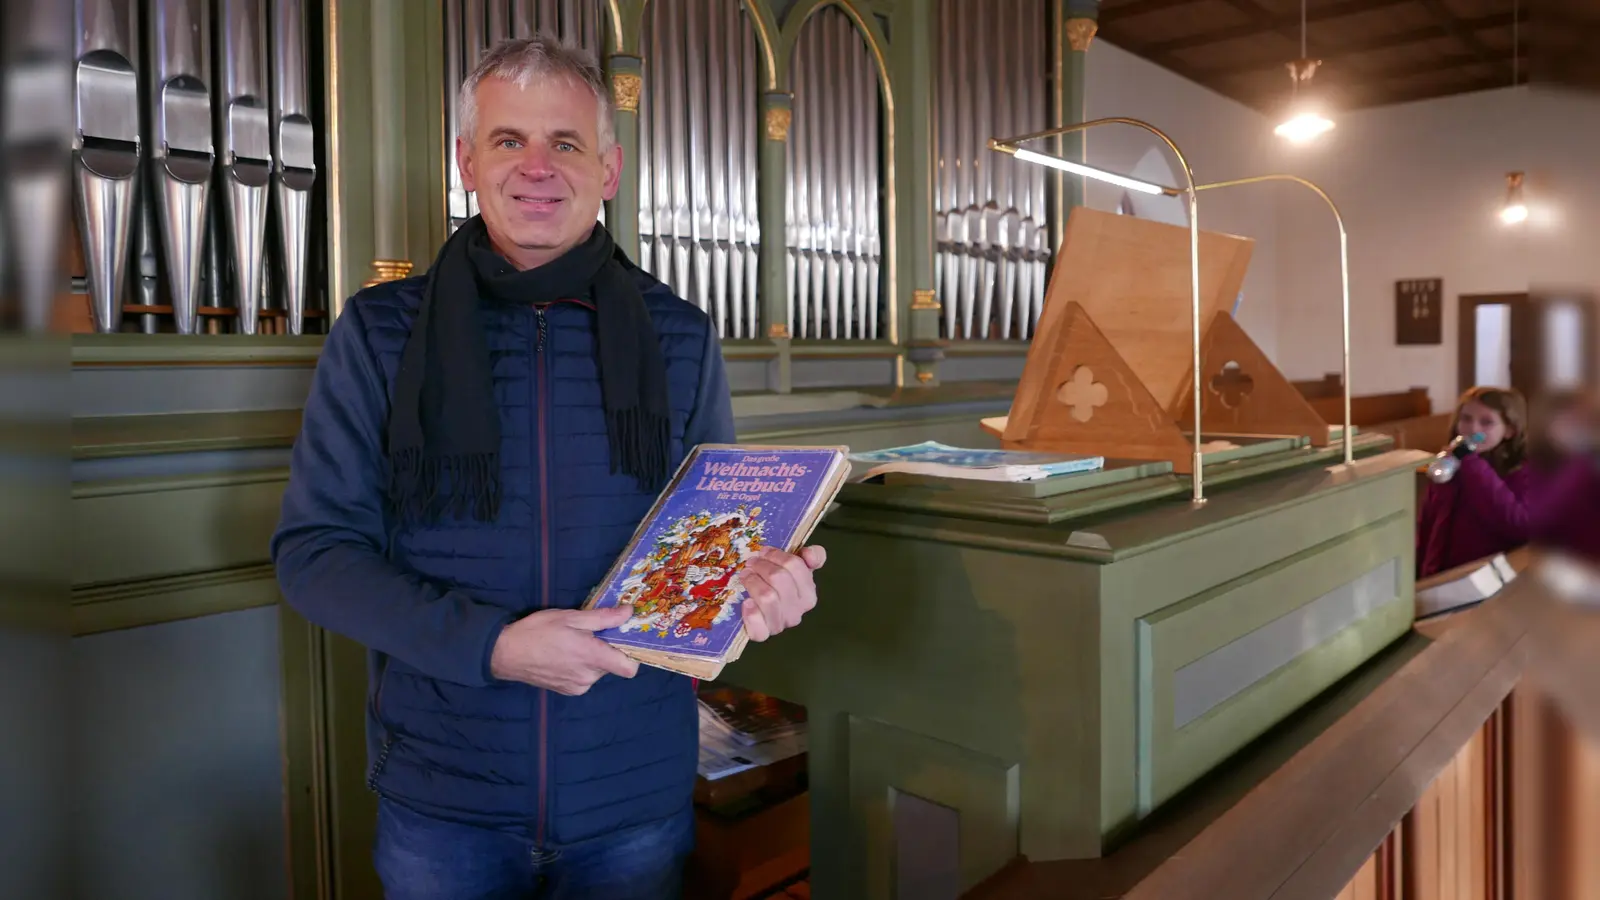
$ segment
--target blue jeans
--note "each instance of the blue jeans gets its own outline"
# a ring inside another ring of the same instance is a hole
[[[694,842],[694,815],[691,807],[672,819],[565,846],[536,848],[531,840],[517,835],[433,819],[388,799],[380,799],[374,861],[387,900],[592,900],[676,900],[680,897],[685,864]]]

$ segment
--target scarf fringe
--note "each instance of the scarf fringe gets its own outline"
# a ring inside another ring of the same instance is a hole
[[[425,456],[420,448],[408,448],[392,454],[389,499],[391,512],[404,522],[436,523],[443,517],[461,519],[470,516],[484,522],[494,521],[498,516],[501,488],[498,452],[437,457]]]
[[[606,415],[612,473],[622,472],[635,477],[645,490],[659,493],[670,473],[670,422],[667,417],[656,415],[642,409],[607,410]]]

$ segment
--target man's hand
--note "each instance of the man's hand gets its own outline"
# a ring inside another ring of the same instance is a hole
[[[803,615],[815,606],[817,599],[812,572],[825,564],[826,552],[821,546],[809,546],[801,549],[798,555],[768,548],[746,562],[738,575],[747,592],[747,599],[742,605],[742,615],[748,638],[753,641],[761,642],[799,623]]]
[[[629,607],[589,610],[547,610],[534,613],[505,627],[497,638],[491,657],[491,671],[496,679],[521,682],[571,696],[581,695],[607,673],[630,679],[637,673],[638,663],[615,648],[594,636],[594,632],[622,625],[632,615]]]

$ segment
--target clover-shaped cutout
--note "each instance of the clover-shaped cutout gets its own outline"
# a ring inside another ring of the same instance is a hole
[[[1219,397],[1223,405],[1229,409],[1237,409],[1253,390],[1254,386],[1252,377],[1245,373],[1236,361],[1228,361],[1222,368],[1221,372],[1210,379],[1209,386],[1211,391]]]
[[[1095,408],[1104,405],[1107,401],[1110,393],[1104,384],[1096,383],[1094,373],[1086,366],[1079,366],[1075,370],[1070,380],[1060,385],[1056,392],[1056,399],[1068,407],[1073,418],[1081,423],[1086,423],[1092,418]]]

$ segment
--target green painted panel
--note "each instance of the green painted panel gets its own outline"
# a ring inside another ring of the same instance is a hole
[[[236,568],[266,562],[270,536],[277,522],[288,471],[282,469],[248,473],[174,478],[142,479],[78,485],[73,492],[72,515],[76,552],[72,571],[74,586],[93,586]]]
[[[329,897],[332,884],[332,862],[322,841],[328,830],[328,787],[326,761],[326,714],[323,645],[320,631],[286,605],[280,606],[280,654],[282,677],[282,734],[285,788],[285,807],[291,898]]]
[[[893,816],[897,795],[903,793],[958,811],[958,833],[960,888],[964,893],[1014,859],[1017,854],[1020,807],[1020,771],[1018,765],[877,722],[851,716],[848,721],[850,801],[852,818],[849,845],[859,849],[862,865],[854,870],[860,882],[847,893],[877,900],[893,900],[899,896],[895,882],[896,839]]]
[[[95,459],[171,453],[251,449],[290,446],[299,430],[301,419],[300,410],[270,410],[264,411],[213,413],[192,413],[142,416],[114,416],[78,418],[73,421],[73,459]]]
[[[230,569],[76,590],[71,598],[71,625],[74,636],[142,626],[270,605],[281,601],[275,573],[270,563]]]
[[[208,335],[81,334],[72,336],[71,356],[73,365],[172,365],[195,364],[218,365],[232,364],[249,365],[278,364],[312,366],[319,357],[324,339],[322,335]]]
[[[1410,569],[1415,530],[1411,518],[1398,514],[1327,544],[1320,545],[1138,620],[1139,662],[1139,813],[1145,815],[1355,667],[1410,628],[1412,600],[1410,580],[1399,576]],[[1388,583],[1386,594],[1372,614],[1275,670],[1180,728],[1175,721],[1175,680],[1181,670],[1377,567]]]
[[[1379,520],[1413,515],[1415,497],[1410,466],[1402,465],[1338,488],[1302,497],[1299,502],[1240,517],[1230,527],[1198,529],[1185,540],[1168,543],[1159,550],[1106,568],[1101,585],[1106,601],[1101,621],[1102,758],[1106,761],[1101,787],[1102,825],[1109,836],[1120,835],[1137,820],[1137,715],[1139,695],[1136,625],[1139,619],[1313,549],[1334,542]],[[1281,476],[1260,486],[1269,496],[1277,490],[1291,491],[1293,478]],[[1318,595],[1297,583],[1291,589],[1302,602]],[[1403,577],[1409,582],[1412,570],[1406,569]]]

